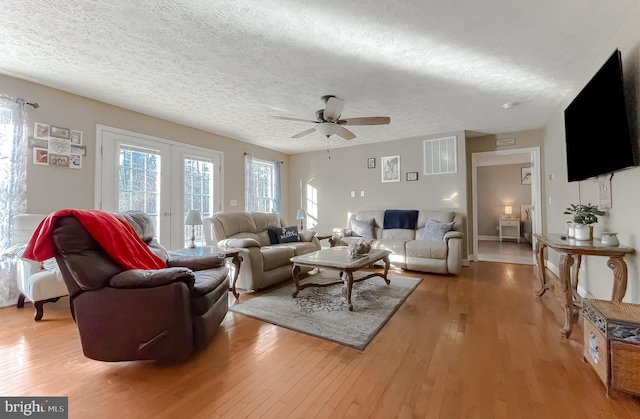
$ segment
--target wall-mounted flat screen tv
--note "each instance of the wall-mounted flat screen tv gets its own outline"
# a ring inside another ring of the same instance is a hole
[[[617,49],[564,111],[565,124],[568,182],[578,181],[597,176],[610,173],[635,165],[634,150],[631,140],[623,87],[621,53]]]

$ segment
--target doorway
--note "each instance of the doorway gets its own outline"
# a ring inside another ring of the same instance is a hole
[[[156,234],[160,243],[165,247],[171,249],[179,249],[185,247],[186,239],[190,234],[184,226],[185,215],[190,208],[199,210],[203,218],[221,210],[222,196],[222,153],[216,151],[102,125],[98,125],[96,139],[98,154],[96,165],[96,208],[111,212],[131,210],[141,210],[148,214],[154,222]]]
[[[541,234],[541,216],[540,205],[541,201],[540,164],[540,147],[527,148],[475,153],[472,154],[472,178],[473,238],[472,242],[473,250],[472,259],[476,261],[482,260],[500,262],[535,264],[532,248],[535,248],[535,239],[532,234]],[[494,169],[501,170],[515,165],[517,172],[517,182],[524,184],[530,182],[530,205],[522,205],[512,206],[509,201],[510,197],[497,200],[492,205],[499,208],[499,213],[491,221],[497,230],[488,237],[485,224],[481,235],[479,227],[480,223],[487,222],[485,217],[480,220],[482,197],[478,196],[482,185],[479,185],[479,172],[485,169]],[[513,226],[516,221],[520,229],[518,236],[522,237],[521,241],[510,239],[499,240],[499,230],[505,228],[507,236],[515,234]],[[512,223],[500,223],[499,218],[513,219]]]

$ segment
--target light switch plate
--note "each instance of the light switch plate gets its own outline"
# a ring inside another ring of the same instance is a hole
[[[230,206],[236,206],[238,205],[238,201],[236,200],[230,200]]]
[[[350,194],[353,199],[355,196],[355,191],[351,191]]]
[[[363,191],[364,190],[360,191],[360,197],[364,197],[365,196],[365,192]]]

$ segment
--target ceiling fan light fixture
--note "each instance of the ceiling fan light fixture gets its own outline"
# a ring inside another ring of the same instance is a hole
[[[316,130],[321,134],[328,137],[329,136],[336,134],[341,130],[341,126],[335,123],[325,122],[321,123],[316,124]]]

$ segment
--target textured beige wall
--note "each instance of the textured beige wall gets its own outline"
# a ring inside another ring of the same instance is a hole
[[[224,152],[223,210],[244,210],[244,153],[249,152],[261,158],[283,161],[282,170],[283,217],[295,224],[295,212],[290,218],[288,212],[289,170],[288,155],[240,141],[202,131],[61,91],[0,74],[0,92],[15,97],[21,97],[41,105],[38,109],[28,108],[28,120],[29,136],[33,135],[34,121],[83,131],[83,140],[87,148],[87,155],[83,160],[83,168],[79,170],[49,166],[33,165],[31,151],[29,149],[29,162],[27,170],[28,211],[32,213],[47,213],[63,208],[77,208],[88,209],[94,207],[95,151],[96,123]],[[230,200],[238,200],[238,207],[229,207]]]
[[[520,205],[531,205],[531,185],[522,185],[520,179],[521,167],[529,167],[525,164],[510,164],[495,166],[477,167],[477,185],[478,197],[477,201],[478,221],[478,236],[498,236],[497,226],[499,217],[504,216],[504,205],[511,205],[513,210],[512,217],[516,218],[520,217]]]
[[[465,143],[464,132],[456,132],[360,146],[332,149],[329,154],[325,151],[298,154],[290,156],[290,213],[294,214],[296,210],[306,198],[306,184],[318,189],[319,221],[317,230],[322,233],[330,233],[334,227],[345,227],[349,213],[364,209],[429,209],[452,208],[461,213],[466,213],[466,184]],[[433,175],[427,176],[423,175],[423,139],[442,138],[452,135],[457,135],[458,169],[457,174]],[[381,182],[381,172],[380,157],[394,155],[401,155],[401,182]],[[406,172],[419,172],[418,181],[406,181]],[[370,156],[376,158],[376,169],[367,169],[367,160]],[[351,198],[350,191],[355,191],[355,197]],[[302,196],[299,184],[303,185]],[[360,196],[360,191],[364,191],[364,197]]]
[[[616,36],[601,48],[597,57],[589,68],[585,68],[582,82],[553,113],[545,131],[544,144],[545,170],[548,175],[544,179],[547,194],[550,200],[546,200],[546,231],[552,233],[565,232],[567,216],[562,214],[565,207],[572,203],[599,203],[598,184],[592,179],[579,182],[567,183],[564,123],[563,112],[566,107],[603,64],[617,46],[620,50],[622,55],[627,103],[630,107],[632,137],[638,143],[640,126],[640,24],[640,6],[638,6],[621,28]],[[599,237],[603,231],[617,231],[621,244],[636,248],[636,254],[626,258],[628,266],[628,287],[624,301],[636,303],[640,303],[640,225],[638,221],[640,168],[636,167],[615,173],[612,182],[612,206],[594,227],[594,236]],[[612,273],[606,264],[608,259],[602,257],[588,256],[583,261],[579,279],[579,286],[592,296],[603,299],[611,299]],[[606,138],[585,138],[585,147],[591,147],[596,154],[599,147],[606,147]],[[552,267],[558,267],[559,254],[549,250],[548,255]]]

